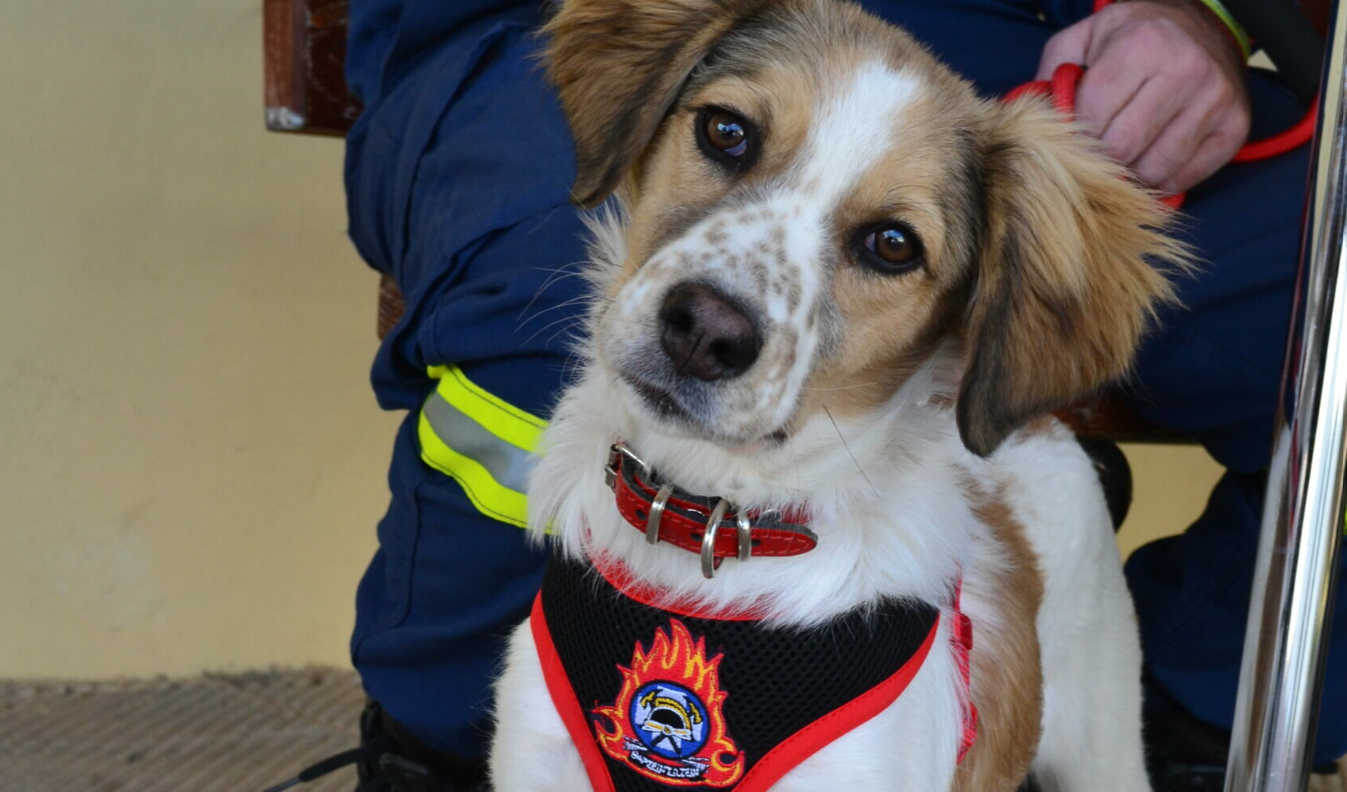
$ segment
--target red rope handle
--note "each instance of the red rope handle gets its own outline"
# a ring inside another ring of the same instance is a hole
[[[1051,98],[1055,107],[1068,116],[1074,118],[1076,88],[1085,70],[1079,64],[1063,63],[1055,70],[1051,79],[1046,81],[1033,81],[1020,85],[1005,96],[1003,101],[1013,101],[1025,96],[1047,96]]]
[[[1318,118],[1320,98],[1316,96],[1304,117],[1292,127],[1282,132],[1260,140],[1247,142],[1233,157],[1232,163],[1244,163],[1258,161],[1282,155],[1310,141],[1314,134]]]
[[[1317,96],[1303,118],[1289,129],[1266,138],[1247,142],[1232,158],[1231,163],[1248,163],[1272,158],[1289,152],[1310,141],[1313,136],[1318,119],[1319,101]],[[1078,84],[1085,71],[1079,64],[1064,63],[1057,67],[1050,80],[1028,82],[1017,87],[1004,97],[1004,101],[1014,101],[1025,96],[1050,96],[1056,108],[1074,119],[1075,97]],[[1164,197],[1161,201],[1174,208],[1178,208],[1183,203],[1184,193]],[[1096,13],[1109,4],[1112,0],[1095,0],[1093,9]]]

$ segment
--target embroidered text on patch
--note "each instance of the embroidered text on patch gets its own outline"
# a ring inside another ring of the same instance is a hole
[[[613,704],[596,708],[596,737],[601,748],[612,758],[626,762],[638,773],[661,783],[676,786],[728,787],[738,782],[744,771],[744,757],[728,733],[722,709],[728,693],[720,689],[718,668],[723,654],[707,660],[704,637],[695,641],[683,623],[671,618],[668,631],[657,629],[648,653],[637,642],[630,667],[617,666],[623,677],[623,685]]]

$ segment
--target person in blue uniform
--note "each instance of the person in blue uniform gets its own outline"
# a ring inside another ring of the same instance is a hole
[[[567,381],[569,344],[577,331],[584,283],[573,275],[585,252],[585,229],[570,199],[574,155],[567,125],[536,61],[539,26],[550,10],[545,0],[352,0],[347,80],[366,108],[348,137],[346,174],[351,238],[369,265],[397,279],[407,312],[379,349],[371,377],[381,407],[405,412],[389,471],[390,506],[378,529],[379,547],[359,587],[351,656],[373,703],[365,718],[366,739],[387,755],[362,767],[362,790],[468,789],[481,780],[480,760],[489,737],[490,687],[509,630],[525,617],[540,580],[545,552],[525,541],[518,476],[479,456],[495,442],[525,450]],[[1305,112],[1273,74],[1245,68],[1239,41],[1205,2],[1132,0],[1091,16],[1090,0],[862,0],[865,8],[909,30],[987,95],[999,95],[1067,60],[1089,66],[1079,97],[1078,116],[1110,152],[1158,189],[1189,189],[1185,232],[1209,264],[1200,277],[1180,284],[1185,309],[1170,311],[1143,350],[1125,399],[1140,416],[1198,439],[1227,470],[1200,519],[1182,535],[1145,546],[1126,565],[1144,636],[1149,709],[1179,713],[1217,734],[1231,725],[1276,394],[1288,321],[1307,164],[1306,150],[1261,163],[1224,167],[1252,125],[1255,138],[1288,127]],[[1323,712],[1347,708],[1347,608],[1339,608]],[[1347,753],[1347,718],[1323,718],[1319,728],[1318,762]]]

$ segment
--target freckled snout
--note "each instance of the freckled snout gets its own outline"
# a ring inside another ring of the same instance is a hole
[[[710,287],[699,284],[681,284],[667,295],[659,313],[661,346],[672,362],[678,376],[691,376],[707,382],[736,377],[751,366],[757,358],[762,344],[759,334],[752,320],[728,299]]]

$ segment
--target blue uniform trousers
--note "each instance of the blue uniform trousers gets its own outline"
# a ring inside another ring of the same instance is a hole
[[[377,354],[372,380],[382,407],[409,412],[395,444],[389,478],[391,506],[379,526],[379,549],[359,587],[352,656],[368,691],[393,717],[434,747],[468,757],[482,752],[493,679],[507,632],[525,616],[540,578],[544,554],[519,529],[483,515],[456,481],[421,462],[416,413],[434,386],[426,367],[457,364],[474,383],[523,410],[545,417],[566,380],[569,342],[576,332],[583,291],[574,273],[584,254],[584,228],[568,201],[574,158],[567,126],[535,62],[541,5],[519,0],[354,0],[349,77],[368,107],[348,139],[347,181],[352,238],[368,263],[398,279],[408,311]],[[1201,275],[1180,285],[1186,308],[1168,311],[1163,329],[1147,342],[1126,397],[1138,414],[1197,437],[1228,470],[1201,519],[1182,536],[1153,543],[1135,554],[1126,568],[1140,615],[1149,679],[1158,690],[1208,722],[1230,726],[1275,399],[1288,317],[1306,170],[1303,150],[1275,161],[1228,168],[1189,195],[1185,232],[1209,263]],[[1003,0],[867,0],[866,7],[905,27],[988,94],[1000,94],[1033,77],[1042,47],[1053,32],[1087,12],[1088,1],[1038,3]],[[1347,693],[1347,629],[1335,631],[1317,758],[1324,761],[1347,752]],[[1303,112],[1272,78],[1254,73],[1255,135],[1285,128]]]

